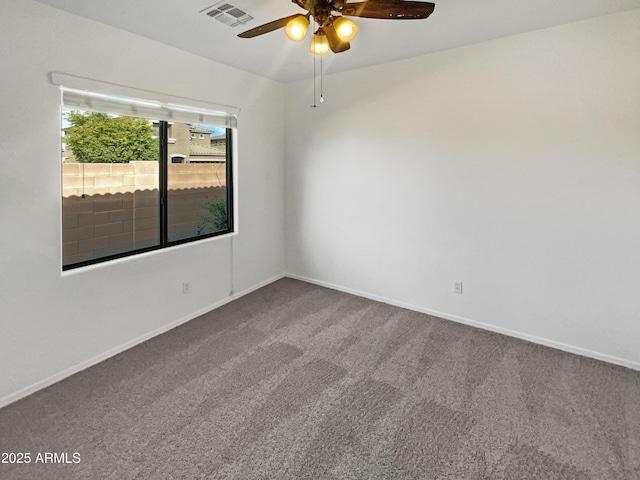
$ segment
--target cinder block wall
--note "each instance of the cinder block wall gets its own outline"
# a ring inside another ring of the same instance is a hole
[[[158,244],[158,162],[132,162],[127,164],[105,164],[91,163],[62,165],[63,239],[63,265],[71,264],[101,256],[125,252],[134,249]],[[169,239],[174,240],[194,235],[205,211],[204,204],[226,198],[226,163],[195,164],[169,164],[168,169],[169,198],[168,203],[168,221]]]

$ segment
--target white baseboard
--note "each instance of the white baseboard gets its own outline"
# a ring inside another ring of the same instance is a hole
[[[54,384],[72,375],[88,368],[144,342],[152,338],[164,333],[200,316],[254,291],[285,277],[285,274],[280,274],[240,292],[227,297],[222,300],[197,311],[138,337],[123,344],[62,371],[47,378],[6,396],[0,399],[0,408],[1,408],[29,395]]]
[[[291,273],[288,273],[284,276],[294,279],[336,290],[403,308],[431,315],[485,330],[502,334],[552,348],[605,362],[640,371],[640,363],[622,358],[594,351],[517,331],[508,329],[462,317],[414,305],[373,294],[309,278]]]
[[[343,292],[419,312],[486,330],[517,338],[571,353],[640,371],[640,363],[547,339],[450,314],[398,301],[385,297],[317,280],[294,274],[289,273],[278,275],[188,315],[107,351],[4,397],[0,399],[0,409],[18,400],[58,382],[70,376],[127,350],[150,339],[166,332],[228,303],[285,277],[291,278]]]

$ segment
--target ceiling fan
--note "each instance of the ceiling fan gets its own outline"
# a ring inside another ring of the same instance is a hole
[[[378,19],[401,20],[423,19],[428,17],[434,10],[436,4],[428,2],[403,0],[373,0],[354,2],[350,3],[345,0],[292,0],[292,2],[308,12],[304,14],[296,14],[273,21],[246,31],[237,36],[241,38],[252,38],[284,27],[288,37],[296,41],[302,40],[307,32],[310,18],[313,18],[318,27],[312,40],[311,52],[315,54],[326,54],[330,48],[334,53],[344,52],[350,48],[350,41],[357,32],[357,25],[345,16]]]

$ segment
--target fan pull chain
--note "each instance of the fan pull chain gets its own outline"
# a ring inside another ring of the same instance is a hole
[[[317,108],[316,101],[316,55],[313,55],[314,76],[313,77],[313,105],[310,106],[313,108]]]
[[[323,57],[321,54],[320,59],[320,103],[324,103],[323,90]]]
[[[318,106],[316,103],[316,55],[312,53],[313,61],[314,72],[313,79],[313,105],[310,106],[313,108],[317,108]],[[317,26],[315,22],[315,18],[313,19],[314,23],[314,30],[315,30]]]

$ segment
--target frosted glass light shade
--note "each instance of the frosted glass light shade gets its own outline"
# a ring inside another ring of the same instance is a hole
[[[295,41],[299,41],[303,39],[306,35],[308,29],[309,23],[308,19],[303,15],[299,15],[288,22],[285,27],[285,32],[287,36],[291,39]]]
[[[329,52],[329,45],[327,39],[325,35],[316,33],[313,37],[311,44],[310,50],[312,54],[319,55],[323,55]]]
[[[334,20],[333,25],[337,35],[343,42],[347,42],[353,39],[357,33],[358,29],[357,25],[352,21],[344,17],[339,17]]]

